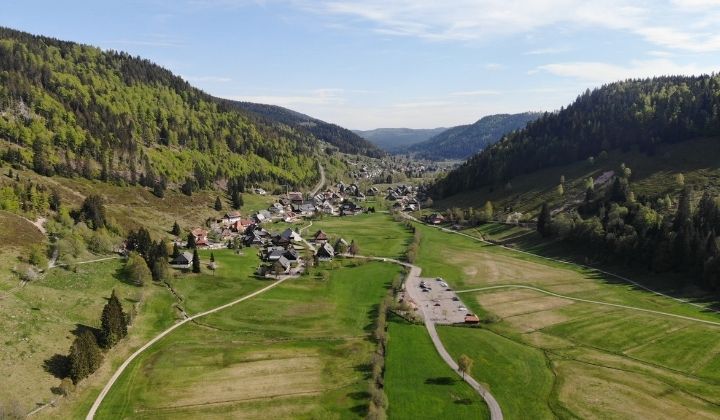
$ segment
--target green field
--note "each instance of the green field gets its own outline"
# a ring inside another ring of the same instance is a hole
[[[424,326],[409,324],[399,321],[389,323],[389,339],[388,352],[386,360],[385,387],[389,402],[388,416],[392,419],[452,418],[461,419],[485,419],[490,417],[487,407],[481,397],[454,372],[438,355]]]
[[[542,351],[516,342],[487,330],[474,328],[439,327],[438,332],[442,340],[456,360],[462,353],[469,356],[475,361],[471,374],[479,382],[487,384],[502,407],[504,417],[508,419],[525,419],[531,412],[534,419],[550,419],[556,417],[548,403],[554,380],[552,373],[548,368],[546,357]]]
[[[312,222],[313,224],[303,235],[308,238],[319,230],[325,231],[331,239],[331,245],[338,238],[342,237],[349,243],[354,239],[359,248],[359,254],[371,256],[398,258],[402,257],[411,238],[410,234],[401,224],[394,221],[390,215],[378,213],[374,214],[363,214],[355,216],[339,217],[325,217],[321,220]]]
[[[256,248],[244,248],[239,256],[233,251],[226,249],[212,251],[218,267],[214,273],[208,268],[211,250],[200,250],[199,254],[201,261],[201,273],[197,274],[186,272],[175,271],[175,275],[168,281],[183,300],[182,306],[190,315],[219,306],[237,297],[243,296],[269,284],[269,280],[254,277],[254,273],[260,262]]]
[[[154,418],[196,418],[201,411],[204,417],[283,418],[361,418],[367,410],[368,364],[375,345],[369,337],[376,308],[399,269],[391,265],[379,263],[349,264],[341,269],[333,270],[328,281],[309,276],[287,282],[255,298],[182,327],[142,355],[121,378],[101,407],[98,418],[124,418],[128,416]]]
[[[523,413],[540,413],[540,416],[630,418],[644,417],[667,418],[712,418],[720,415],[720,385],[717,360],[720,355],[720,327],[665,316],[571,300],[525,289],[500,288],[461,295],[466,305],[492,321],[483,330],[452,328],[441,328],[440,333],[452,355],[467,353],[476,360],[474,372],[480,380],[486,382],[500,403],[507,418],[524,418]],[[418,260],[425,276],[443,276],[459,290],[511,284],[530,285],[565,296],[625,305],[720,322],[720,316],[696,307],[646,292],[591,270],[559,263],[477,242],[471,239],[420,226],[423,235]],[[522,387],[537,398],[512,399],[508,397]],[[520,379],[507,373],[520,372]]]

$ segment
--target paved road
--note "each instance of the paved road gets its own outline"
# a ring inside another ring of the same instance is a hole
[[[418,305],[422,315],[426,328],[437,351],[441,357],[455,372],[459,372],[457,363],[455,361],[447,351],[438,335],[435,327],[435,323],[429,313],[426,313],[426,308],[420,305]],[[485,401],[490,411],[491,420],[502,420],[503,416],[502,411],[497,401],[489,391],[482,385],[469,375],[460,375],[468,384],[478,392]],[[414,300],[418,302],[416,295],[420,293],[418,288],[408,287],[408,284],[414,284],[418,281],[410,281],[421,277],[421,268],[415,265],[389,258],[358,256],[354,258],[361,258],[398,264],[409,268],[410,270],[405,283],[406,293]]]
[[[265,292],[277,286],[286,280],[297,276],[282,276],[278,280],[267,286],[250,294],[231,302],[192,316],[188,317],[177,323],[160,333],[136,351],[129,357],[124,362],[116,371],[110,379],[96,399],[86,417],[86,420],[92,420],[101,404],[104,399],[114,384],[131,362],[156,342],[163,338],[177,328],[186,323],[207,315],[220,311]]]
[[[323,166],[319,163],[318,162],[318,167],[320,175],[320,179],[318,183],[315,187],[310,193],[310,196],[313,197],[322,189],[326,181],[325,176],[325,174]]]
[[[608,306],[644,312],[659,315],[708,324],[716,326],[720,326],[720,322],[706,320],[680,315],[647,309],[625,305],[579,298],[563,295],[539,288],[527,285],[513,284],[509,284],[507,285],[499,285],[456,291],[456,293],[464,293],[482,291],[505,288],[514,288],[527,289],[543,293],[552,296],[575,301],[586,303]]]

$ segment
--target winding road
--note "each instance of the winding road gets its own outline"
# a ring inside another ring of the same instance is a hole
[[[485,401],[490,411],[491,420],[502,420],[503,416],[502,411],[497,401],[487,388],[486,388],[468,374],[462,375],[459,374],[459,368],[456,362],[445,348],[436,330],[435,323],[427,312],[424,307],[419,306],[425,326],[436,350],[447,365],[461,376],[463,380],[469,384]],[[405,284],[406,291],[414,300],[419,301],[413,294],[418,292],[416,289],[406,287],[409,283],[415,283],[410,280],[421,277],[421,268],[412,264],[394,259],[378,257],[358,256],[352,257],[345,255],[346,257],[355,258],[359,258],[397,264],[401,265],[410,269]]]
[[[288,279],[297,277],[295,276],[283,276],[268,286],[228,303],[195,315],[186,318],[181,321],[174,324],[154,337],[154,338],[137,350],[123,362],[106,384],[94,402],[86,417],[86,420],[92,420],[104,399],[114,384],[129,365],[135,359],[152,345],[179,327],[191,321],[222,310],[235,305],[265,292],[279,285]]]
[[[310,196],[313,197],[318,193],[320,189],[322,189],[325,184],[326,181],[325,174],[323,166],[319,163],[318,162],[318,167],[320,175],[320,179],[318,183],[315,187],[310,193]]]

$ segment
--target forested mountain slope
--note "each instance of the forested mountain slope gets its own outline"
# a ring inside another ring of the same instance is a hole
[[[499,114],[486,116],[472,124],[459,126],[448,129],[420,143],[411,145],[399,151],[399,153],[409,153],[422,158],[438,160],[451,159],[466,159],[496,142],[505,134],[525,127],[527,123],[541,117],[541,113],[526,112],[517,114]]]
[[[318,139],[325,141],[337,147],[342,152],[352,154],[360,154],[372,157],[382,157],[384,153],[376,145],[361,137],[352,131],[334,124],[328,123],[295,111],[278,106],[246,102],[226,101],[232,106],[252,113],[263,118],[267,122],[285,124],[300,132],[306,132]]]
[[[407,146],[425,141],[432,137],[441,133],[448,129],[444,127],[428,129],[394,128],[381,128],[370,130],[352,130],[357,134],[373,143],[384,150],[390,152],[395,152],[402,149]]]
[[[261,120],[226,101],[214,98],[195,88],[169,71],[146,60],[126,54],[29,34],[0,27],[0,158],[13,164],[27,166],[44,175],[81,176],[91,179],[134,183],[140,179],[148,186],[190,182],[203,189],[215,179],[238,177],[250,182],[285,183],[308,186],[317,179],[316,159],[313,155],[320,144],[312,133],[285,125]],[[333,132],[322,137],[332,143]]]
[[[545,238],[558,238],[571,245],[584,261],[619,264],[666,274],[658,282],[682,294],[692,294],[697,287],[720,293],[720,136],[720,76],[669,77],[613,83],[582,95],[571,105],[555,114],[547,114],[521,131],[510,134],[448,175],[433,187],[441,206],[468,208],[454,211],[453,219],[474,224],[489,220],[523,219],[537,222],[537,231]],[[488,210],[474,211],[469,207],[482,207]]]
[[[652,155],[659,144],[678,142],[703,136],[717,136],[720,132],[720,75],[693,77],[673,76],[613,83],[583,94],[572,104],[556,113],[546,114],[522,130],[508,134],[499,142],[476,155],[435,185],[434,191],[437,196],[446,196],[486,186],[505,184],[516,176],[601,155],[615,149],[629,150],[634,149]]]

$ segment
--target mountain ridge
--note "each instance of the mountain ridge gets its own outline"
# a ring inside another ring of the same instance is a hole
[[[429,129],[421,129],[384,127],[370,130],[352,130],[357,134],[372,142],[384,150],[392,153],[410,145],[424,141],[448,129],[447,127],[441,127]]]
[[[403,148],[397,153],[405,153],[432,160],[453,159],[465,159],[499,140],[504,135],[514,130],[524,128],[527,123],[539,117],[543,113],[531,112],[513,114],[495,114],[484,116],[472,124],[462,125],[450,128],[424,141]]]

